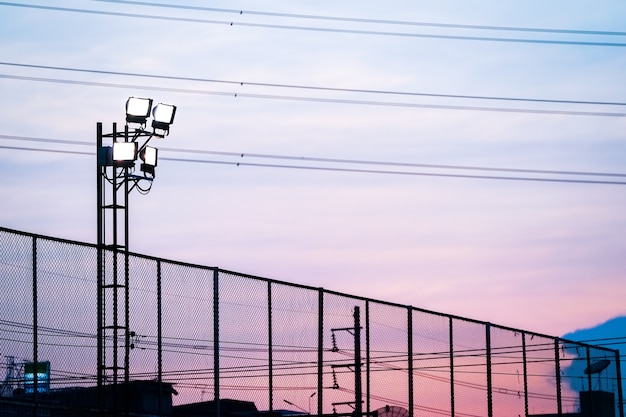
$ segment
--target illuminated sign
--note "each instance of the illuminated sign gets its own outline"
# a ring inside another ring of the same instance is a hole
[[[44,362],[37,362],[36,364],[32,362],[26,362],[24,365],[24,389],[26,394],[33,394],[35,389],[35,381],[36,379],[38,393],[45,393],[50,391],[50,364],[49,360]]]

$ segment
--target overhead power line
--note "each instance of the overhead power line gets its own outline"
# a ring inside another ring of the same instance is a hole
[[[518,181],[546,182],[567,183],[617,185],[626,185],[626,182],[622,181],[588,180],[578,179],[542,178],[505,176],[485,175],[455,174],[434,173],[407,171],[399,171],[364,169],[326,167],[318,166],[302,166],[279,164],[270,164],[239,162],[216,161],[182,158],[161,158],[165,160],[183,162],[214,164],[242,166],[292,169],[322,171],[344,172],[374,174],[383,174],[413,176],[438,177],[472,179],[480,179]]]
[[[488,112],[517,113],[571,116],[614,117],[626,117],[626,113],[620,112],[582,111],[565,110],[533,109],[494,107],[459,105],[446,105],[400,102],[327,98],[284,95],[229,92],[183,88],[151,86],[143,85],[86,81],[52,78],[34,77],[4,74],[0,74],[0,78],[24,81],[40,82],[87,86],[130,89],[140,89],[154,91],[162,91],[179,93],[223,96],[235,98],[246,98],[291,101],[374,106],[450,110],[475,111]]]
[[[547,170],[475,166],[459,165],[437,164],[413,163],[389,161],[363,160],[340,158],[330,158],[299,156],[237,152],[161,147],[162,151],[195,154],[203,154],[234,157],[239,158],[255,158],[285,160],[315,162],[323,162],[343,164],[376,165],[376,166],[425,168],[498,172],[523,173],[578,176],[583,176],[618,177],[626,178],[626,173],[602,172],[562,170]],[[37,142],[86,146],[94,147],[94,143],[81,141],[8,135],[4,135],[0,134],[0,139],[4,139],[31,142]],[[86,152],[85,154],[94,154]]]
[[[532,98],[497,96],[465,95],[432,93],[366,89],[343,88],[319,86],[241,81],[165,75],[92,69],[29,64],[9,62],[0,62],[0,65],[22,68],[27,68],[107,75],[116,75],[154,79],[211,83],[244,86],[266,87],[286,89],[314,90],[328,92],[357,93],[364,94],[410,96],[437,98],[445,98],[498,101],[507,101],[537,103],[592,105],[621,106],[626,106],[626,102],[575,100]]]
[[[38,327],[46,341],[43,345],[50,346],[73,346],[83,348],[95,348],[95,345],[78,345],[68,342],[68,338],[93,339],[97,336],[91,333],[73,331],[51,327]],[[371,358],[374,367],[373,371],[395,370],[405,372],[409,371],[405,366],[409,353],[403,352],[392,356],[382,355],[387,351],[377,351]],[[194,344],[183,344],[172,342],[180,339],[165,337],[164,346],[168,352],[185,352],[197,355],[207,355],[198,351],[198,341],[204,342],[211,346],[214,341],[198,339],[183,339]],[[265,349],[260,350],[248,348],[251,343],[235,341],[221,341],[222,344],[237,346],[233,348],[221,346],[220,351],[240,352],[241,356],[223,355],[223,357],[254,360],[259,361],[258,356],[251,356],[247,354],[266,353]],[[508,357],[502,355],[515,354],[509,357],[515,361],[503,363],[499,360],[498,365],[520,364],[520,346],[513,345],[509,347],[496,348],[492,353],[493,357],[502,359]],[[315,361],[289,360],[278,360],[274,369],[278,370],[307,369],[315,369]],[[24,323],[0,320],[0,326],[5,327],[5,331],[12,335],[31,334],[32,326]],[[263,372],[269,370],[267,363],[259,363],[223,368],[225,373],[256,372]],[[438,365],[434,366],[420,367],[417,373],[424,377],[449,382],[448,378],[436,376],[433,372],[447,369],[447,365]],[[314,355],[317,351],[317,347],[311,346],[307,348],[299,345],[289,345],[284,349],[280,349],[280,353],[291,353],[308,352]],[[148,336],[143,335],[140,343],[141,349],[155,350],[156,343],[154,335]],[[455,358],[472,357],[482,358],[487,354],[484,348],[475,350],[472,354],[466,355],[455,351]],[[176,374],[187,375],[195,373],[202,373],[210,370],[195,369],[193,370],[175,370]],[[554,357],[547,356],[537,360],[529,360],[529,363],[550,363],[554,362]],[[469,363],[464,365],[456,365],[456,369],[485,366],[480,363]],[[542,349],[536,351],[549,352],[554,348],[552,344],[546,343]],[[3,339],[14,342],[29,343],[26,339]],[[442,358],[446,358],[449,352],[441,352]],[[345,351],[344,356],[351,358],[352,354]],[[462,373],[469,373],[474,372],[466,368]],[[341,359],[327,362],[342,363]],[[264,347],[263,343],[253,344]],[[585,356],[579,356],[581,360],[585,360]],[[485,387],[476,383],[477,387]],[[531,353],[534,348],[526,351]]]
[[[0,145],[0,149],[16,150],[27,151],[34,151],[43,152],[56,153],[65,154],[88,155],[95,155],[95,152],[84,152],[78,151],[60,150],[40,148],[21,147],[15,146],[10,146]]]
[[[193,154],[206,154],[228,156],[242,158],[246,157],[253,158],[273,159],[299,161],[332,163],[345,164],[368,165],[395,167],[427,168],[472,171],[502,172],[532,174],[566,175],[571,176],[583,176],[618,177],[626,178],[626,173],[609,173],[582,171],[546,170],[510,168],[486,167],[459,165],[412,163],[385,161],[363,160],[348,159],[295,156],[267,154],[230,152],[188,149],[166,148],[160,148],[165,151],[190,153]]]
[[[83,9],[4,2],[0,2],[0,6],[7,6],[28,8],[44,10],[88,14],[167,21],[175,21],[189,23],[213,24],[232,27],[236,26],[256,28],[291,30],[349,34],[414,38],[494,42],[543,44],[551,44],[577,46],[616,47],[626,47],[626,43],[608,42],[581,41],[538,39],[511,38],[476,36],[450,35],[402,32],[392,32],[335,28],[288,25],[225,21],[185,17],[154,15]]]
[[[397,175],[474,179],[568,183],[618,185],[626,185],[626,181],[601,179],[601,177],[610,178],[626,178],[626,173],[611,173],[556,170],[541,170],[451,165],[407,163],[399,162],[307,157],[298,157],[294,156],[216,151],[187,149],[162,148],[163,151],[233,157],[239,160],[222,161],[202,159],[163,157],[159,159],[179,162],[238,166],[341,172],[354,173]],[[444,170],[497,172],[511,174],[551,175],[547,177],[496,175],[487,175],[433,172],[408,171],[329,166],[298,165],[261,163],[240,161],[244,158],[253,158],[326,163],[348,166],[353,165],[362,165],[391,167],[435,169]],[[93,146],[93,143],[67,140],[27,137],[10,135],[0,135],[0,139],[84,146]],[[0,149],[60,153],[84,155],[94,155],[94,152],[84,151],[75,151],[29,147],[0,145]],[[570,177],[594,177],[595,179]]]
[[[274,12],[218,8],[149,2],[122,0],[90,0],[97,2],[126,4],[162,8],[225,13],[241,15],[252,15],[314,20],[320,20],[359,23],[393,25],[416,26],[441,28],[456,29],[467,29],[501,31],[532,32],[539,33],[578,34],[587,35],[618,36],[626,36],[626,32],[567,29],[540,28],[502,26],[477,25],[410,21],[404,21],[384,19],[375,19],[316,15]]]

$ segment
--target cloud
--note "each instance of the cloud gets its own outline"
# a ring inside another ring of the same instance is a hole
[[[566,370],[567,374],[570,378],[566,381],[575,389],[580,390],[589,390],[589,384],[593,390],[603,390],[611,392],[615,392],[617,370],[616,357],[612,352],[591,348],[588,353],[579,348],[575,352],[575,356],[581,360],[573,362]],[[574,341],[581,341],[593,345],[602,346],[606,348],[617,350],[621,356],[624,352],[623,347],[624,330],[626,326],[626,316],[618,316],[591,327],[575,330],[565,334],[563,338]],[[589,373],[592,365],[599,365],[606,360],[610,361],[607,367],[598,372]],[[622,387],[626,380],[622,377]]]
[[[205,158],[202,154],[169,152],[166,148],[411,163],[533,169],[622,172],[624,150],[622,118],[565,116],[290,100],[287,96],[457,106],[620,111],[620,106],[585,106],[356,93],[254,86],[250,82],[441,94],[619,101],[625,87],[621,81],[626,62],[617,48],[439,40],[216,25],[123,18],[4,7],[0,53],[19,63],[245,82],[241,85],[0,66],[1,74],[67,80],[71,83],[39,82],[0,78],[2,134],[95,142],[95,122],[123,124],[124,100],[133,94],[180,106],[169,138],[152,144],[161,148],[160,157]],[[562,332],[577,324],[583,325],[623,312],[623,295],[617,285],[625,266],[619,249],[624,247],[624,195],[618,187],[335,172],[160,161],[152,192],[147,196],[131,195],[131,250],[347,292],[549,333]],[[87,157],[0,149],[1,225],[76,240],[95,241],[95,161]],[[265,11],[429,22],[569,28],[620,28],[622,3],[614,1],[581,10],[565,2],[517,4],[478,1],[460,5],[402,3],[393,8],[377,3],[274,3]],[[175,15],[250,22],[317,26],[323,22],[176,10]],[[453,29],[377,25],[377,30],[453,34]],[[165,11],[111,3],[90,7],[161,15]],[[135,86],[111,87],[80,85],[82,81]],[[254,10],[264,7],[246,2],[237,7]],[[244,94],[263,94],[274,98],[246,98]],[[324,24],[335,27],[362,27],[356,24]],[[478,173],[474,171],[443,170],[448,173]],[[15,145],[15,141],[1,140],[1,145]],[[613,288],[605,296],[600,288]]]

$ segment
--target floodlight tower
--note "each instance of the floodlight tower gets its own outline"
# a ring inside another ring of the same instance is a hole
[[[153,99],[130,97],[126,103],[126,123],[122,131],[118,131],[117,124],[113,123],[111,133],[103,134],[102,123],[97,122],[97,238],[98,260],[97,282],[98,292],[97,305],[98,313],[97,336],[98,340],[97,363],[97,376],[98,388],[107,383],[118,384],[122,376],[125,383],[129,383],[129,354],[132,334],[129,324],[129,193],[135,189],[144,194],[150,191],[155,175],[158,149],[147,145],[152,138],[165,138],[168,134],[176,112],[176,106],[161,104],[152,107]],[[124,359],[122,364],[119,355],[119,346],[124,346]],[[151,114],[153,119],[151,124],[152,130],[146,130],[146,125]],[[124,316],[120,317],[120,298],[123,302]],[[120,278],[120,260],[123,260],[123,274]],[[103,145],[104,139],[110,140],[110,145]],[[139,158],[141,162],[137,173],[136,166]]]

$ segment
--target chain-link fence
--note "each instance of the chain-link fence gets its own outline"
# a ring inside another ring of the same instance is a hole
[[[68,400],[71,392],[82,392],[82,407],[100,409],[112,406],[106,399],[88,404],[89,392],[144,382],[143,390],[157,389],[157,408],[130,404],[134,414],[169,415],[228,415],[235,404],[275,415],[321,414],[383,414],[387,417],[442,416],[472,417],[554,415],[624,417],[618,351],[400,305],[211,268],[101,249],[94,245],[72,242],[0,228],[0,345],[1,365],[0,415],[18,415],[29,409],[39,416],[52,398],[57,407],[81,402]]]

